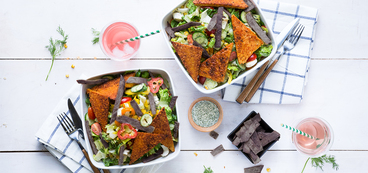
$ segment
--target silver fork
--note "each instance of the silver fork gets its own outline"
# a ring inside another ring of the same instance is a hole
[[[249,90],[246,92],[249,92],[248,95],[242,95],[242,94],[237,98],[237,102],[240,103],[241,103],[245,100],[247,102],[249,102],[253,96],[260,86],[264,81],[268,75],[274,67],[280,58],[285,52],[285,51],[289,51],[293,49],[299,40],[303,32],[305,27],[301,24],[297,24],[299,25],[293,30],[293,33],[288,36],[281,48],[281,52],[275,59],[275,57],[271,60],[269,64],[265,69],[263,73],[256,82],[253,87],[249,87],[251,88],[250,92]],[[247,93],[244,91],[243,91],[243,92]]]
[[[57,117],[57,118],[67,135],[73,140],[77,142],[87,160],[91,167],[94,173],[100,173],[100,171],[94,166],[89,158],[88,154],[84,148],[79,141],[80,137],[80,134],[76,128],[74,124],[68,116],[64,113],[63,113],[58,116]]]

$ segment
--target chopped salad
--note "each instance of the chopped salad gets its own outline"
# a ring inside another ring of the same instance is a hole
[[[107,123],[106,127],[100,127],[102,126],[96,111],[100,111],[93,106],[98,104],[92,101],[91,94],[87,92],[88,96],[86,100],[88,111],[85,115],[85,119],[89,126],[91,135],[93,139],[93,144],[98,151],[92,156],[96,162],[103,162],[105,166],[132,164],[130,161],[135,140],[141,132],[145,132],[140,129],[149,128],[161,109],[165,112],[170,130],[170,137],[174,143],[178,142],[177,129],[176,124],[178,124],[175,103],[169,89],[169,85],[168,81],[158,74],[151,74],[147,71],[138,71],[124,72],[124,78],[136,77],[140,79],[146,79],[146,82],[139,83],[139,81],[134,83],[128,83],[125,79],[125,90],[122,99],[116,100],[109,99],[108,107],[108,118],[107,122],[110,122],[113,114],[114,107],[116,101],[120,102],[115,122]],[[161,151],[158,157],[166,157],[171,151],[164,144],[158,143],[151,149],[137,160],[133,163],[144,162],[143,160]],[[122,116],[133,123],[121,123],[119,120]],[[101,78],[107,78],[111,81],[120,77],[108,75]],[[154,106],[156,110],[152,111],[152,105],[149,94],[153,96]],[[101,90],[94,89],[102,94]],[[152,131],[145,134],[152,134]],[[105,83],[100,85],[110,85]],[[95,87],[99,87],[97,84]]]
[[[249,25],[246,18],[246,13],[244,10],[231,8],[224,8],[221,26],[222,29],[221,34],[221,45],[219,48],[215,48],[215,43],[216,41],[215,36],[216,28],[213,28],[213,21],[211,21],[215,16],[219,8],[220,7],[200,6],[193,5],[193,0],[188,0],[184,5],[176,9],[173,13],[172,19],[169,23],[170,27],[173,28],[192,22],[199,22],[200,25],[190,27],[179,31],[176,31],[170,41],[177,42],[188,45],[193,45],[193,41],[199,43],[201,47],[207,51],[210,57],[211,56],[231,43],[235,43],[234,36],[234,32],[230,15],[234,15],[244,23],[248,28],[252,29]],[[199,82],[207,89],[212,89],[227,82],[229,83],[243,73],[256,65],[260,61],[266,57],[269,56],[273,48],[272,44],[268,45],[264,44],[261,46],[248,58],[246,63],[241,64],[238,62],[235,44],[234,45],[227,66],[225,80],[222,82],[218,82],[202,76],[199,76]],[[263,32],[267,33],[269,32],[259,14],[254,9],[250,11],[257,24],[262,28]],[[202,54],[201,63],[209,57]]]

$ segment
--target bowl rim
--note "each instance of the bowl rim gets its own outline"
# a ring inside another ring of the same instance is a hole
[[[201,92],[205,94],[210,94],[216,92],[229,86],[240,80],[244,79],[247,76],[254,71],[259,68],[276,54],[277,50],[276,51],[276,46],[274,34],[271,29],[269,29],[268,35],[272,41],[271,45],[273,46],[273,50],[272,50],[270,55],[259,62],[251,69],[244,72],[236,78],[234,79],[229,83],[225,83],[213,89],[209,90],[205,89],[201,84],[195,83],[181,62],[180,58],[176,55],[172,49],[172,46],[170,41],[166,32],[162,34],[164,38],[166,44],[170,50],[171,53],[175,60],[178,64],[180,68],[191,83],[196,88]],[[174,12],[177,8],[181,6],[185,3],[187,2],[187,0],[183,0],[179,5],[172,9],[169,13],[165,14],[162,20],[161,31],[166,31],[165,30],[167,23]],[[259,7],[257,3],[254,3],[256,12],[260,15],[261,19],[264,23],[267,28],[270,28],[268,24],[266,19],[265,19],[262,11]]]
[[[189,108],[188,113],[188,117],[189,121],[193,128],[194,128],[199,131],[204,132],[209,132],[214,130],[219,127],[222,122],[223,118],[223,110],[220,104],[217,100],[210,97],[201,97],[192,102],[192,103]],[[192,109],[194,106],[194,105],[200,101],[209,101],[213,103],[218,107],[219,111],[219,118],[217,122],[213,125],[209,127],[202,127],[198,125],[193,121],[192,116]]]
[[[106,167],[102,162],[98,162],[93,159],[93,155],[91,147],[88,139],[85,140],[86,144],[86,149],[89,156],[89,158],[94,166],[101,169],[115,169],[134,168],[148,166],[166,162],[171,160],[178,156],[180,152],[181,146],[181,132],[180,127],[178,133],[179,139],[175,146],[175,151],[169,154],[168,156],[159,158],[150,162],[144,163],[140,163],[129,165],[117,165]],[[85,77],[85,79],[95,79],[101,77],[105,75],[114,74],[120,74],[127,71],[141,70],[142,71],[148,70],[161,71],[161,72],[166,74],[167,75],[170,86],[170,91],[171,89],[173,95],[176,95],[176,91],[175,93],[173,78],[170,75],[165,69],[152,67],[152,68],[147,67],[149,68],[132,68],[121,70],[107,72],[96,74],[98,75],[93,75],[89,77]],[[80,88],[81,96],[82,101],[80,102],[81,106],[80,105],[81,113],[82,117],[81,117],[83,125],[83,130],[84,136],[88,137],[85,127],[85,120],[84,116],[86,112],[84,109],[85,105],[84,99],[85,101],[86,94],[85,90],[87,89],[89,85],[85,84],[81,84]],[[177,101],[175,105],[177,112],[177,120],[180,124],[180,118],[179,113],[180,111],[178,106],[178,102]]]

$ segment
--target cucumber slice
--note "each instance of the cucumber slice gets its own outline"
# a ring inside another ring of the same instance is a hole
[[[198,37],[195,39],[193,39],[204,47],[206,47],[208,43],[208,39],[205,37]]]
[[[245,62],[244,64],[240,64],[236,58],[236,62],[238,66],[241,70],[242,71],[246,69]]]
[[[151,124],[153,119],[152,118],[150,115],[151,114],[144,114],[141,118],[140,122],[143,127],[147,127]]]
[[[196,32],[192,34],[194,35],[192,37],[194,40],[198,37],[205,37],[206,39],[206,35],[204,33],[200,32]]]
[[[247,23],[246,16],[246,12],[244,11],[243,10],[240,16],[242,21],[242,22]]]
[[[131,89],[131,91],[135,93],[145,91],[147,88],[145,84],[143,83],[140,84],[135,86],[134,85]]]

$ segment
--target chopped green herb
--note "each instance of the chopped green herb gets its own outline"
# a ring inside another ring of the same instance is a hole
[[[330,156],[323,155],[323,156],[315,158],[308,158],[305,164],[301,173],[303,173],[306,165],[309,160],[311,159],[312,167],[316,167],[316,169],[319,168],[323,171],[322,167],[324,166],[324,163],[328,163],[332,164],[333,169],[335,169],[337,171],[339,169],[339,165],[336,163],[335,156],[331,155],[333,156],[329,155]]]
[[[59,26],[57,30],[57,31],[63,38],[63,40],[61,40],[55,39],[55,40],[50,37],[49,41],[50,45],[46,46],[46,49],[47,47],[52,57],[52,63],[50,69],[46,78],[46,82],[48,78],[54,63],[55,57],[61,54],[61,52],[67,48],[67,44],[68,35],[66,35],[61,27]]]
[[[204,165],[205,171],[204,169],[204,173],[213,173],[213,171],[210,167],[206,168]]]
[[[99,38],[100,32],[96,30],[93,28],[92,29],[92,33],[94,36],[93,40],[92,41],[93,44],[97,44],[99,42]]]

